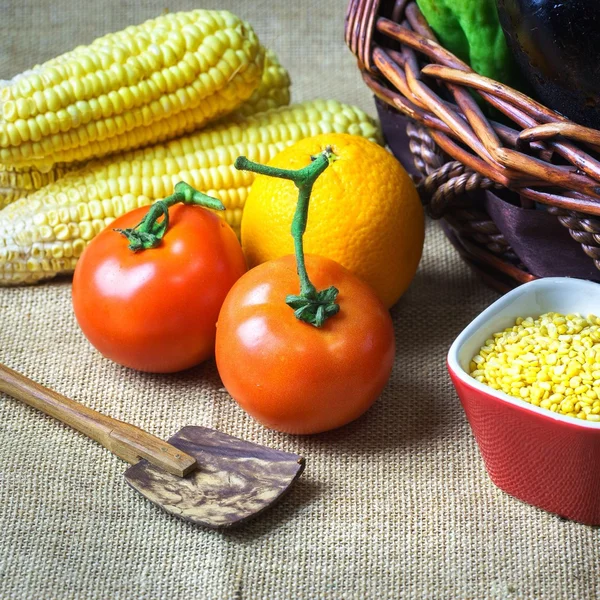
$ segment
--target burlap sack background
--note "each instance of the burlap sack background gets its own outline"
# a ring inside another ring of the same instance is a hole
[[[176,376],[143,375],[103,360],[82,338],[71,313],[69,280],[31,288],[0,289],[0,361],[77,400],[165,437],[187,424],[200,424],[261,443],[305,454],[307,471],[287,498],[271,511],[243,528],[227,532],[206,531],[169,517],[129,489],[121,478],[126,465],[83,436],[4,396],[0,400],[0,595],[1,599],[258,598],[592,598],[600,595],[598,530],[562,520],[504,495],[489,481],[474,441],[444,368],[445,353],[457,332],[496,296],[466,270],[434,224],[428,228],[425,255],[412,288],[393,310],[398,346],[396,365],[387,390],[363,419],[332,433],[310,437],[287,436],[264,429],[239,410],[221,387],[213,362]],[[373,113],[372,101],[343,42],[344,0],[184,2],[0,0],[0,79],[102,34],[158,14],[198,6],[229,8],[250,20],[264,43],[274,49],[292,74],[294,100],[323,96],[353,102]]]

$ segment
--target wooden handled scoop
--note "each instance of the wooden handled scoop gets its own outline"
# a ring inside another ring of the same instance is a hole
[[[240,523],[268,508],[280,498],[304,470],[304,458],[295,454],[272,449],[242,440],[204,427],[186,426],[166,442],[132,425],[113,419],[63,396],[32,381],[7,367],[0,365],[0,391],[5,393],[69,425],[95,440],[125,461],[133,464],[124,474],[128,484],[154,503],[179,518],[213,528],[226,527]]]

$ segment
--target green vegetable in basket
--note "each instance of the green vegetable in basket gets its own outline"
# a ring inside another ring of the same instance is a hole
[[[417,4],[442,45],[472,67],[478,73],[504,83],[510,84],[515,80],[516,68],[500,25],[495,0],[417,0]]]

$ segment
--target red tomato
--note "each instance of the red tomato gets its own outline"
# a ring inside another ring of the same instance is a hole
[[[134,253],[128,247],[128,240],[114,229],[132,228],[149,212],[147,207],[134,210],[117,219],[88,245],[78,262],[74,273],[72,294],[75,316],[85,336],[104,356],[127,367],[150,372],[173,372],[188,368],[210,357],[214,353],[215,326],[221,305],[229,289],[246,270],[246,263],[239,243],[232,229],[215,214],[201,207],[178,204],[169,209],[169,226],[159,246]]]
[[[306,255],[307,273],[318,290],[334,285],[338,290],[339,313],[329,318],[321,329],[299,321],[290,307],[285,304],[286,294],[298,294],[299,288],[295,257],[289,256],[264,263],[252,269],[233,286],[222,307],[217,324],[216,362],[224,386],[241,407],[265,426],[280,431],[299,434],[317,433],[339,427],[357,418],[369,408],[382,391],[390,375],[395,354],[394,331],[389,313],[370,287],[336,262],[317,256]]]

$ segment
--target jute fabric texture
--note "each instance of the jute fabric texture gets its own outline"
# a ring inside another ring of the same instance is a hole
[[[413,285],[393,310],[398,349],[393,375],[382,396],[362,419],[335,432],[309,437],[289,436],[266,430],[241,411],[222,388],[213,361],[181,374],[165,376],[137,373],[108,362],[92,349],[78,329],[71,310],[69,278],[35,287],[0,289],[0,362],[80,402],[166,438],[186,424],[205,425],[252,441],[304,454],[308,463],[305,473],[282,503],[242,528],[224,532],[204,530],[168,516],[128,488],[121,477],[127,465],[84,436],[5,396],[0,397],[0,599],[180,599],[551,598],[595,598],[600,596],[600,542],[598,530],[558,518],[508,497],[491,483],[445,368],[445,354],[453,339],[468,322],[498,296],[481,284],[460,261],[436,224],[429,224],[423,260]],[[226,1],[203,4],[133,0],[67,1],[0,0],[0,78],[5,78],[97,36],[162,13],[201,6],[227,8],[250,20],[264,44],[274,49],[292,75],[294,101],[327,96],[354,103],[373,113],[373,103],[343,42],[345,0],[288,2],[284,0]]]

